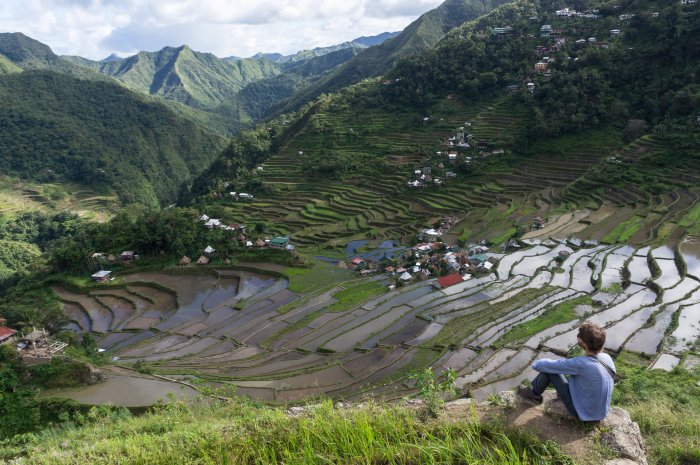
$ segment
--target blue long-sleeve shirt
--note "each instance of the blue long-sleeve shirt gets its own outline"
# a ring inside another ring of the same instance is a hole
[[[558,360],[543,359],[535,361],[532,366],[534,370],[546,373],[569,375],[569,389],[574,406],[580,419],[584,421],[596,421],[604,419],[607,415],[609,410],[614,381],[610,373],[599,362],[588,356],[580,356],[575,358]],[[616,370],[613,360],[608,354],[601,353],[596,356],[615,372]]]

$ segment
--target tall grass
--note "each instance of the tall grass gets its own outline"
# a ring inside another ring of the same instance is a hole
[[[116,419],[106,416],[80,427],[74,426],[51,430],[39,436],[24,440],[25,454],[14,463],[21,464],[117,464],[121,463],[157,465],[162,464],[283,464],[287,465],[356,464],[416,465],[431,464],[573,464],[553,443],[543,443],[523,433],[508,432],[499,426],[480,423],[476,418],[466,421],[437,420],[427,423],[420,421],[414,410],[400,407],[369,404],[362,408],[336,409],[330,401],[309,408],[302,416],[292,417],[279,409],[260,408],[244,403],[224,405],[199,403],[191,407],[176,402],[160,411],[136,418]],[[0,446],[0,458],[9,458],[9,448]]]

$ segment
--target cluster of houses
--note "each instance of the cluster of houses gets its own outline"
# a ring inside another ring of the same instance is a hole
[[[254,199],[254,195],[252,194],[240,192],[235,192],[231,191],[233,192],[229,192],[229,195],[232,199],[237,201],[242,200],[252,200]],[[259,171],[263,171],[263,168],[264,167],[260,166],[255,170]]]
[[[432,185],[440,185],[450,179],[457,178],[457,173],[450,171],[446,171],[443,176],[435,176],[432,171],[432,167],[429,166],[414,170],[415,179],[406,181],[409,188],[423,188]],[[444,169],[445,165],[441,163],[438,166],[439,169]],[[456,153],[455,158],[456,160]]]
[[[32,327],[32,331],[28,334],[20,336],[18,331],[6,325],[7,319],[0,317],[0,345],[7,344],[16,344],[17,350],[21,353],[23,358],[38,359],[45,359],[62,352],[66,348],[68,344],[63,342],[53,340],[44,329],[38,330]]]
[[[585,12],[578,12],[575,10],[567,7],[560,10],[556,10],[556,16],[560,18],[573,18],[571,17],[579,18],[596,19],[600,18],[600,12],[596,9]]]
[[[410,253],[404,259],[406,264],[397,267],[389,266],[383,270],[394,278],[396,283],[407,283],[413,281],[424,281],[435,276],[440,276],[433,284],[439,288],[444,288],[469,279],[473,276],[489,273],[497,262],[499,256],[488,253],[488,249],[484,246],[472,246],[466,250],[453,246],[448,246],[441,242],[434,241],[430,242],[421,242],[410,249]]]
[[[111,275],[112,271],[106,270],[103,267],[105,262],[114,263],[119,262],[123,264],[129,263],[140,258],[134,251],[127,250],[116,256],[99,252],[96,252],[91,255],[92,260],[97,262],[100,268],[101,269],[91,275],[91,279],[95,282],[101,283],[108,282],[114,279]]]

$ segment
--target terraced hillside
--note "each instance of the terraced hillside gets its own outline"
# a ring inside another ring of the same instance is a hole
[[[344,98],[331,98],[318,104],[301,130],[257,170],[257,177],[275,193],[261,196],[253,203],[222,201],[229,214],[243,222],[266,223],[269,233],[289,234],[298,245],[323,244],[342,245],[349,240],[371,237],[397,239],[412,238],[418,228],[432,225],[445,214],[464,219],[452,230],[450,238],[502,241],[521,229],[528,230],[534,217],[540,216],[559,226],[565,237],[574,233],[584,239],[641,244],[677,243],[694,223],[692,210],[697,194],[694,167],[670,164],[659,170],[658,165],[671,151],[672,141],[646,135],[624,146],[617,131],[605,129],[538,142],[519,155],[514,154],[528,123],[528,114],[507,97],[481,107],[468,107],[452,99],[444,99],[424,114],[361,110],[343,104]],[[442,184],[418,188],[407,187],[407,181],[415,178],[414,170],[430,167]],[[463,129],[471,135],[472,146],[483,139],[489,147],[485,149],[448,147],[448,140]],[[351,166],[338,180],[329,181],[327,175],[313,172],[326,162],[335,166],[345,163]],[[454,167],[447,158],[448,150],[460,153]],[[458,176],[446,179],[444,172],[454,170]],[[491,155],[491,151],[504,148],[504,154]],[[567,221],[561,214],[573,215]]]
[[[409,374],[431,365],[438,371],[451,367],[458,372],[457,386],[474,397],[483,398],[496,391],[512,388],[533,374],[528,365],[538,357],[564,357],[576,344],[576,327],[585,318],[608,328],[608,351],[628,350],[649,356],[652,366],[660,355],[664,363],[677,363],[680,356],[697,344],[700,333],[700,261],[696,245],[687,241],[680,249],[598,245],[576,248],[567,243],[548,240],[507,255],[493,254],[499,260],[492,274],[437,291],[432,280],[377,294],[385,277],[346,283],[302,295],[288,290],[288,280],[228,269],[206,269],[195,274],[147,272],[124,275],[114,284],[79,294],[57,285],[53,289],[61,298],[73,330],[97,334],[101,346],[127,365],[139,362],[172,379],[202,380],[217,386],[235,386],[238,393],[271,402],[291,402],[321,394],[352,399],[374,396],[400,398],[415,388]],[[341,295],[372,288],[374,297],[349,305]],[[556,261],[563,251],[570,254],[563,263]]]

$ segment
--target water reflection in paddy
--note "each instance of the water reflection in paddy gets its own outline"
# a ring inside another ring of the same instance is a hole
[[[179,399],[186,398],[194,398],[197,394],[196,390],[180,384],[151,378],[137,377],[118,374],[111,374],[107,381],[95,385],[71,389],[46,391],[39,396],[43,398],[55,397],[72,399],[82,404],[89,405],[96,405],[111,404],[116,406],[135,407],[153,406],[158,401],[168,401],[168,393]]]

